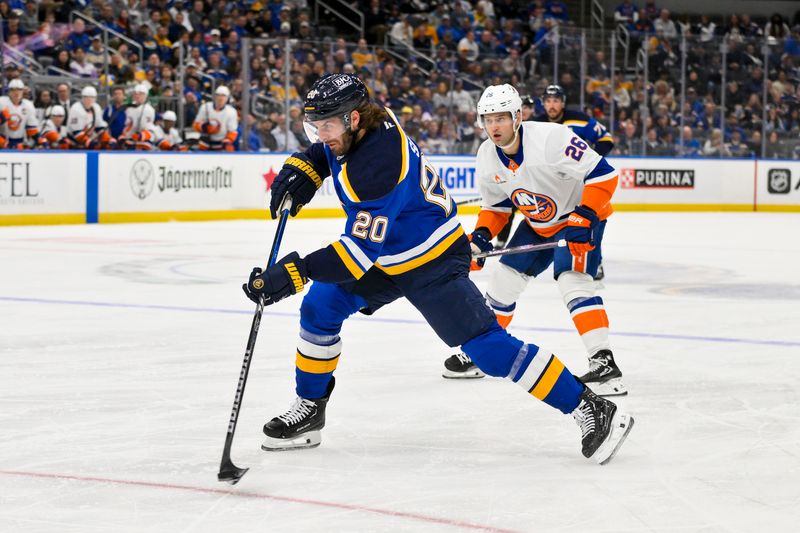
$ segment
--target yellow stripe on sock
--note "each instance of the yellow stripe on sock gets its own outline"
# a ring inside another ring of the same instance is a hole
[[[530,393],[538,399],[543,401],[548,395],[554,386],[564,369],[564,364],[556,357],[554,356],[548,367],[544,372],[541,378]]]
[[[304,372],[316,374],[321,374],[333,372],[336,368],[338,363],[338,355],[332,359],[327,360],[323,360],[306,357],[298,351],[296,354],[296,367]]]

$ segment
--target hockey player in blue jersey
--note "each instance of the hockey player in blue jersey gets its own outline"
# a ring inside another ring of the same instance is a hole
[[[566,94],[560,85],[550,85],[545,89],[542,99],[544,107],[544,112],[533,119],[538,122],[553,122],[566,125],[585,141],[600,155],[606,157],[614,147],[612,136],[605,127],[594,119],[582,112],[566,109]]]
[[[335,384],[334,376],[343,343],[339,335],[343,322],[357,311],[368,315],[399,298],[406,297],[421,313],[440,338],[450,346],[460,346],[487,374],[508,378],[539,399],[565,413],[571,413],[582,430],[582,454],[602,464],[611,459],[633,425],[633,419],[613,403],[595,395],[569,372],[558,358],[547,350],[512,337],[500,327],[480,292],[468,278],[472,247],[456,216],[455,203],[414,141],[408,137],[393,113],[370,102],[366,87],[356,76],[334,73],[320,78],[307,93],[304,106],[306,131],[313,143],[306,151],[289,156],[273,185],[270,207],[273,218],[288,195],[293,216],[311,199],[329,175],[348,219],[339,240],[302,258],[294,251],[264,271],[256,267],[243,287],[248,297],[256,301],[262,296],[267,305],[302,291],[310,279],[314,281],[301,303],[299,336],[296,357],[296,400],[288,411],[264,424],[264,451],[319,446],[326,408]]]

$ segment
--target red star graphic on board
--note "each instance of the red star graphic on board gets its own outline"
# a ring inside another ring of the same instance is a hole
[[[269,191],[274,181],[274,180],[278,174],[273,171],[272,167],[270,167],[268,171],[262,175],[266,183],[266,190]]]

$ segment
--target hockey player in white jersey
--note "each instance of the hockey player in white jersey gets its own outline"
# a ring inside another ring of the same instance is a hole
[[[518,298],[531,278],[543,273],[553,264],[554,275],[566,306],[589,355],[589,372],[578,378],[599,395],[627,395],[620,371],[614,360],[608,337],[609,325],[602,298],[596,295],[597,286],[593,278],[599,263],[602,240],[607,218],[613,211],[610,201],[617,184],[617,172],[608,162],[566,126],[554,123],[521,122],[521,98],[513,86],[506,84],[491,86],[485,90],[478,104],[478,118],[489,137],[478,149],[475,174],[482,200],[476,228],[470,236],[473,253],[492,250],[491,241],[507,222],[514,205],[525,217],[508,243],[509,247],[566,240],[568,246],[502,257],[490,280],[486,296],[501,325],[505,327],[511,322]],[[444,377],[480,377],[484,376],[465,354],[455,354],[445,362]],[[473,269],[481,269],[485,260],[473,261]]]
[[[68,142],[73,149],[95,149],[105,147],[114,143],[107,131],[107,125],[102,116],[102,110],[96,102],[97,92],[93,86],[86,86],[81,93],[81,100],[73,104],[70,108],[68,115],[67,134]]]
[[[206,102],[201,106],[193,124],[193,129],[201,134],[199,146],[200,150],[215,150],[234,151],[234,144],[238,135],[238,119],[236,111],[228,102],[230,95],[229,88],[220,85],[215,91],[214,102]]]
[[[170,151],[185,151],[188,149],[184,144],[182,137],[178,129],[174,127],[177,121],[177,117],[174,111],[169,111],[163,112],[162,119],[163,127],[157,123],[154,127],[155,135],[155,143],[159,150]]]
[[[126,148],[137,150],[153,150],[155,146],[155,109],[147,101],[149,90],[146,84],[140,83],[134,87],[132,98],[132,105],[125,110],[125,126],[118,142],[124,143]]]
[[[66,111],[62,105],[55,105],[50,108],[50,116],[43,123],[41,132],[38,139],[37,148],[66,149],[69,147],[67,141],[67,129],[64,123],[66,115]]]
[[[0,123],[3,127],[0,134],[0,147],[5,147],[13,149],[24,149],[33,147],[38,139],[39,131],[39,124],[35,114],[35,110],[31,101],[23,97],[24,83],[19,79],[13,79],[8,84],[9,95],[0,97]]]

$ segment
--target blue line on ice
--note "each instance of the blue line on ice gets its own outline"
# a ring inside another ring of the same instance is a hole
[[[132,304],[109,302],[74,300],[62,300],[0,296],[0,301],[27,303],[84,306],[131,309],[141,309],[203,313],[232,314],[252,314],[253,310],[214,308],[202,308],[149,304]],[[730,343],[795,347],[800,347],[800,341],[735,338],[734,337],[681,335],[641,332],[627,332],[614,330],[612,336],[618,336],[691,341],[713,343]],[[387,318],[372,316],[368,317],[354,316],[349,320],[368,320],[374,322],[411,324],[424,325],[425,321],[417,319]],[[520,326],[515,325],[513,329],[518,330],[549,332],[559,332],[574,333],[574,328],[559,328]],[[299,312],[287,312],[265,311],[266,316],[299,317]]]

